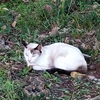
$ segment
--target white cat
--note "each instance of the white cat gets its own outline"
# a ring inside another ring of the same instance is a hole
[[[24,56],[28,66],[33,66],[33,69],[36,70],[47,70],[55,68],[67,71],[77,71],[82,73],[86,73],[87,71],[87,62],[85,60],[83,55],[79,49],[71,45],[63,43],[55,43],[50,45],[44,46],[34,43],[30,43],[28,44],[24,41],[22,42],[24,46]]]

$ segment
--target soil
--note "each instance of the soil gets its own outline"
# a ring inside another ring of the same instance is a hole
[[[11,65],[10,69],[10,73],[9,74],[12,80],[16,82],[17,83],[23,84],[23,89],[27,96],[34,95],[32,96],[40,95],[41,92],[47,95],[54,95],[56,99],[57,98],[64,98],[67,96],[69,96],[69,99],[73,100],[71,99],[77,100],[83,98],[87,100],[95,100],[100,99],[100,66],[99,59],[100,55],[99,50],[99,41],[96,40],[95,35],[95,31],[91,31],[93,32],[86,33],[83,37],[82,35],[81,38],[74,38],[73,36],[69,35],[67,36],[65,41],[66,43],[70,43],[74,45],[75,46],[79,47],[82,51],[86,52],[90,50],[92,50],[94,53],[96,49],[97,51],[98,49],[98,54],[93,53],[91,56],[91,58],[87,59],[88,65],[88,71],[87,76],[90,75],[95,77],[94,80],[90,79],[87,77],[76,78],[72,78],[72,77],[65,74],[61,74],[55,73],[50,76],[52,77],[46,77],[43,75],[47,72],[39,71],[35,71],[33,70],[28,73],[29,74],[22,75],[20,72],[24,69],[25,69],[26,64],[25,62],[21,62],[17,63],[15,62]],[[0,43],[2,48],[5,49],[5,45],[5,44]],[[12,45],[11,42],[12,41],[8,42],[6,46]],[[85,90],[86,89],[90,92],[86,92]],[[6,66],[5,64],[2,66]],[[96,81],[99,80],[99,82]],[[0,53],[1,54],[4,52]],[[4,46],[2,46],[3,44]],[[2,37],[1,38],[2,40]]]

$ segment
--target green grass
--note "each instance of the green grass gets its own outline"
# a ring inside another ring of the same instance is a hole
[[[0,56],[0,62],[3,63],[9,63],[14,64],[15,62],[19,63],[20,62],[24,63],[23,52],[23,48],[21,42],[22,38],[23,39],[29,42],[36,42],[46,44],[48,44],[56,42],[64,42],[65,38],[66,38],[66,34],[57,34],[53,36],[49,36],[41,40],[37,37],[44,31],[50,31],[52,28],[52,26],[55,22],[56,26],[60,26],[60,31],[64,28],[68,29],[69,28],[68,32],[74,37],[76,38],[81,37],[85,33],[91,30],[95,30],[97,34],[96,36],[99,41],[100,41],[100,34],[99,36],[100,30],[100,4],[94,0],[65,0],[59,1],[61,0],[56,0],[56,3],[53,2],[53,0],[30,0],[30,2],[29,3],[25,3],[20,0],[10,0],[9,2],[5,3],[1,3],[0,8],[0,35],[2,35],[9,38],[13,43],[17,44],[13,46],[11,50],[5,51],[7,54],[3,56]],[[9,70],[9,68],[5,69],[0,66],[0,91],[1,89],[0,95],[2,100],[23,100],[24,97],[27,97],[24,100],[33,100],[45,100],[45,95],[41,94],[41,95],[37,97],[33,97],[31,96],[28,98],[24,92],[21,93],[19,87],[20,89],[20,84],[17,84],[7,76],[7,70]],[[14,19],[14,13],[21,14],[21,17],[18,19],[16,27],[14,29],[11,25]],[[60,81],[58,77],[56,76],[52,76],[45,72],[44,77],[47,79],[51,78],[54,82],[58,82]],[[77,99],[81,99],[80,95],[84,93],[88,93],[90,91],[87,89],[80,89],[82,90],[77,93]],[[20,73],[21,77],[29,74],[29,70],[26,68],[27,69],[23,69]],[[44,7],[46,4],[50,5],[52,8],[52,10],[49,14]],[[98,50],[94,51],[91,50],[86,52],[93,55],[94,57],[98,55]],[[64,99],[67,100],[65,99],[70,99],[72,95],[70,95]],[[2,8],[7,8],[8,10],[6,11],[2,10]],[[2,29],[2,25],[3,26],[6,25],[6,29]],[[51,88],[51,84],[47,84],[47,87]],[[96,8],[93,8],[95,4]],[[75,94],[74,97],[72,97],[73,98],[75,98]],[[52,95],[51,98],[53,98]]]

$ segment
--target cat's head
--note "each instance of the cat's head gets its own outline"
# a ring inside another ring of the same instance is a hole
[[[24,46],[24,56],[27,63],[27,66],[31,66],[35,64],[33,63],[37,60],[35,59],[38,59],[41,54],[42,45],[34,43],[27,43],[24,41],[22,41],[22,43]]]

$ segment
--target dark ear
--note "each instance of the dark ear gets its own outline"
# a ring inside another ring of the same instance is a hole
[[[28,43],[23,40],[22,41],[23,46],[27,48]]]
[[[42,47],[42,45],[40,44],[33,50],[37,50],[41,51]]]

